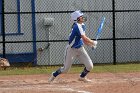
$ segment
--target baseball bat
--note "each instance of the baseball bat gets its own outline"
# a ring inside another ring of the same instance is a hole
[[[96,39],[95,40],[97,41],[102,31],[103,26],[105,21],[105,17],[102,17],[102,19],[99,27],[96,33]],[[92,47],[92,50],[96,49],[94,48],[96,47]],[[96,46],[97,48],[97,45]]]
[[[97,41],[102,31],[103,26],[105,21],[105,17],[103,17],[101,21],[100,25],[96,33],[96,41]]]

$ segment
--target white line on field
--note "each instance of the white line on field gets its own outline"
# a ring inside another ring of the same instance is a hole
[[[45,90],[48,91],[48,90],[51,90],[51,91],[68,91],[68,92],[78,92],[78,93],[91,93],[91,92],[88,92],[88,91],[80,91],[72,88],[68,88],[68,87],[61,87],[61,88],[58,87],[58,88],[49,88],[45,86],[22,86],[22,87],[18,87],[18,88],[17,87],[9,87],[9,88],[6,88],[4,87],[4,88],[0,88],[1,91],[4,91],[4,90],[7,91],[7,90],[36,90],[37,89],[37,90],[41,90],[41,91],[44,90],[45,91]],[[92,93],[93,93],[93,92]]]

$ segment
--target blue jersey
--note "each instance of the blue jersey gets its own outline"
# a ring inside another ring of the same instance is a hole
[[[74,24],[72,30],[69,37],[69,46],[70,44],[72,48],[79,48],[83,45],[83,41],[81,37],[81,35],[84,35],[85,33],[85,27],[86,29],[85,24],[81,23],[83,24],[75,23]]]

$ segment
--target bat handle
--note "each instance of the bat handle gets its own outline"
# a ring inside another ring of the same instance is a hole
[[[94,46],[93,48],[92,46],[92,50],[95,50]]]
[[[95,50],[97,46],[96,47],[92,47],[92,50]]]

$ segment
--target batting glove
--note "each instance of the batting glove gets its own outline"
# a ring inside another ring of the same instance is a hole
[[[97,46],[93,46],[92,49],[93,50],[97,48]]]
[[[94,46],[97,46],[97,43],[99,42],[95,41],[94,42]]]

